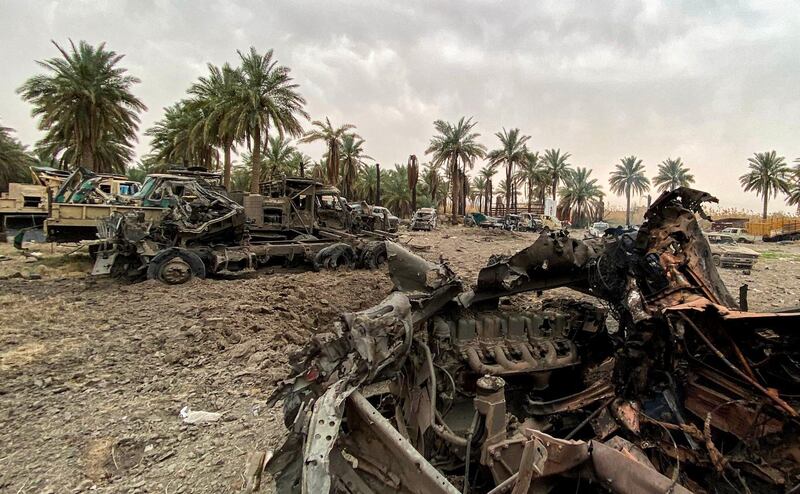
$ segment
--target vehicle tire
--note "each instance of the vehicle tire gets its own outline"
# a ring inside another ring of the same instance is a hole
[[[541,228],[540,233],[542,235],[549,235],[550,233],[550,228],[545,226]]]
[[[387,254],[386,243],[382,241],[370,242],[362,251],[360,258],[360,267],[367,269],[378,269],[387,262]]]
[[[712,259],[715,266],[720,267],[721,267],[721,257],[718,255],[712,255]]]
[[[206,278],[206,269],[202,260],[194,252],[179,248],[169,248],[158,253],[151,260],[148,266],[147,273],[147,278],[157,280],[167,284],[174,285],[186,283],[194,277],[201,278]]]
[[[350,245],[343,243],[337,243],[324,248],[318,252],[314,259],[314,268],[317,272],[322,269],[335,269],[343,266],[348,267],[354,267],[356,262],[357,257],[354,250]]]

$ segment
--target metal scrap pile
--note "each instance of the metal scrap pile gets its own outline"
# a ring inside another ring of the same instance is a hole
[[[695,215],[703,215],[700,203],[716,199],[700,191],[684,188],[662,195],[649,210],[639,232],[582,241],[556,234],[540,236],[533,245],[510,257],[493,257],[473,288],[467,290],[445,263],[432,264],[390,243],[387,248],[390,274],[397,289],[373,309],[343,315],[332,333],[319,335],[295,361],[295,372],[271,399],[283,401],[289,437],[268,465],[280,492],[407,492],[411,493],[460,492],[794,492],[800,479],[800,453],[797,431],[800,396],[800,345],[797,339],[799,312],[757,313],[742,311],[720,280]],[[567,287],[595,297],[596,303],[574,300],[553,300],[534,310],[517,308],[509,295]],[[608,313],[618,324],[605,326]]]
[[[203,258],[183,248],[199,247],[199,254],[210,253],[212,247],[238,245],[245,239],[246,216],[243,207],[231,199],[222,191],[200,178],[165,175],[159,175],[149,179],[154,184],[146,189],[151,196],[158,197],[158,204],[165,206],[158,221],[148,221],[142,211],[116,212],[98,223],[98,236],[110,248],[96,262],[93,274],[105,274],[109,273],[134,279],[148,274],[151,278],[156,276],[148,273],[149,267],[158,268],[161,264],[145,262],[141,259],[176,258],[183,268],[174,267],[175,275],[166,280],[186,281],[189,265],[195,271],[204,273]],[[142,202],[138,197],[131,200]],[[144,199],[154,203],[154,199]]]

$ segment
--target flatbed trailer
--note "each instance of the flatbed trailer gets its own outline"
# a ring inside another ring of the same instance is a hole
[[[125,255],[131,258],[125,272],[130,278],[145,277],[169,284],[183,284],[196,277],[203,278],[213,275],[229,275],[250,272],[258,268],[279,262],[290,266],[311,263],[315,270],[345,267],[374,269],[386,262],[386,249],[384,240],[393,240],[395,235],[379,233],[367,235],[354,235],[333,231],[318,231],[319,236],[301,235],[293,239],[281,239],[247,242],[240,245],[216,245],[176,246],[134,255],[115,249],[98,252],[92,275],[123,274],[119,270],[114,274],[115,266],[125,265]]]
[[[243,197],[240,204],[203,181],[163,177],[156,196],[171,199],[161,218],[150,220],[146,218],[142,208],[112,213],[101,223],[100,239],[104,246],[98,253],[93,274],[110,274],[136,279],[145,277],[171,284],[184,283],[194,277],[204,278],[208,275],[238,273],[279,261],[291,265],[311,262],[316,269],[344,266],[374,268],[386,260],[384,240],[396,239],[395,235],[379,230],[365,230],[334,188],[307,178],[288,178],[261,184],[262,194],[253,194]],[[150,189],[148,179],[142,187],[146,194]]]

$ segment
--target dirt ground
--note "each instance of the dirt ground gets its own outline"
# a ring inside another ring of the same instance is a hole
[[[128,284],[86,276],[92,264],[86,255],[64,256],[71,248],[40,246],[41,258],[20,256],[9,244],[0,244],[0,443],[0,492],[108,492],[211,493],[240,491],[246,452],[277,447],[284,432],[279,408],[271,409],[264,404],[276,382],[286,374],[289,356],[315,332],[331,324],[342,311],[359,310],[376,304],[392,287],[383,271],[341,271],[316,273],[299,270],[271,269],[237,280],[199,280],[173,287],[151,282]],[[432,260],[443,258],[470,284],[492,253],[512,253],[534,241],[536,234],[485,231],[450,226],[431,233],[403,233],[400,240],[425,249],[422,255]],[[750,285],[750,310],[773,310],[779,307],[800,306],[800,245],[754,244],[763,257],[748,276],[739,270],[722,269],[723,277],[735,296],[742,282]],[[218,422],[199,425],[185,425],[178,413],[184,407],[223,414]]]

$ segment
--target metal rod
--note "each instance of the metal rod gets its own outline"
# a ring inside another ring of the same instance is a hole
[[[717,349],[688,316],[678,311],[678,315],[683,318],[698,335],[713,353],[735,373],[749,383],[755,387],[767,397],[777,404],[782,409],[794,417],[798,417],[798,412],[778,396],[774,395],[769,391],[728,360],[721,351]]]
[[[609,398],[579,424],[563,439],[569,440],[578,432],[588,423],[598,415],[617,397],[613,396]]]
[[[480,413],[476,410],[474,413],[470,429],[467,435],[467,441],[465,457],[465,465],[464,484],[462,494],[468,494],[470,486],[469,479],[469,475],[471,459],[471,445],[479,417]]]

